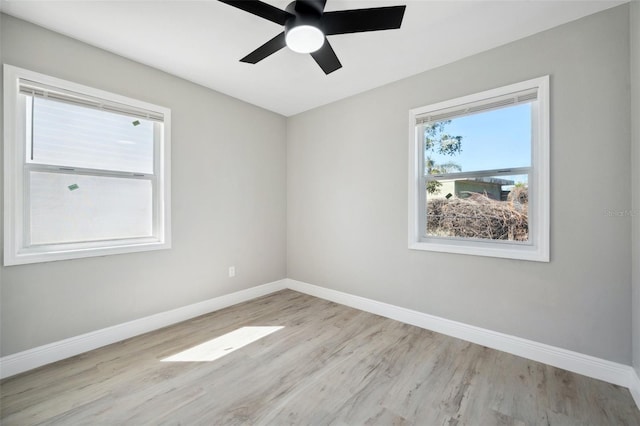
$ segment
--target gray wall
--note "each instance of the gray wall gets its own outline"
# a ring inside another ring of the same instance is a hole
[[[631,140],[632,146],[632,192],[633,208],[632,225],[633,229],[632,236],[632,274],[633,296],[633,365],[640,375],[640,2],[634,0],[631,4],[631,44],[630,48],[631,56],[631,124],[632,136]]]
[[[1,36],[2,62],[172,108],[172,205],[173,249],[167,250],[0,268],[2,356],[76,335],[284,278],[286,270],[286,177],[285,118],[156,70],[8,16],[1,15]],[[237,277],[228,279],[227,267],[236,265]]]
[[[604,210],[623,211],[630,209],[629,6],[624,5],[463,60],[290,118],[287,122],[287,275],[295,279],[630,365],[631,361],[631,217],[607,217]],[[408,109],[540,76],[551,74],[551,161],[552,165],[551,188],[551,263],[543,263],[407,250],[407,209]]]

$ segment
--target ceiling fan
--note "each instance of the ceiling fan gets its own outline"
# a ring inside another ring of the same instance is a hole
[[[327,75],[343,66],[325,36],[383,30],[400,28],[406,6],[395,6],[335,11],[324,12],[326,0],[298,0],[291,3],[283,10],[258,0],[219,0],[224,3],[284,26],[284,31],[273,38],[240,60],[247,63],[255,64],[286,46],[297,53],[309,53]]]

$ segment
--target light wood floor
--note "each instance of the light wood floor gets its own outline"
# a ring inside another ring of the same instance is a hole
[[[3,380],[0,384],[2,425],[52,424],[57,425],[195,425],[203,424],[404,425],[640,425],[640,414],[626,389],[497,351],[302,294],[285,290]],[[160,362],[164,358],[245,326],[280,326],[284,328],[212,362]]]

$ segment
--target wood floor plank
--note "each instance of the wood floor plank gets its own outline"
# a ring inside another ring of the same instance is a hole
[[[613,385],[313,297],[285,290],[8,378],[0,382],[0,424],[5,425],[194,425],[227,424],[284,425],[288,424],[339,425],[640,425],[640,414],[627,390]],[[249,344],[210,362],[163,362],[166,358],[244,327],[283,327]]]

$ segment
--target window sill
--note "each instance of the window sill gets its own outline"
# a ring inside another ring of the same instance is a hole
[[[166,241],[155,241],[151,242],[125,243],[117,245],[112,244],[108,246],[96,247],[77,245],[73,248],[59,248],[56,250],[45,250],[41,247],[36,247],[19,250],[17,254],[5,252],[4,266],[8,266],[75,259],[82,258],[103,256],[117,254],[122,254],[147,251],[167,249],[171,249],[171,243]]]
[[[431,251],[469,255],[512,259],[543,262],[549,262],[549,252],[544,248],[526,244],[512,244],[496,242],[468,241],[451,241],[444,240],[435,242],[409,242],[409,249],[416,250]]]

